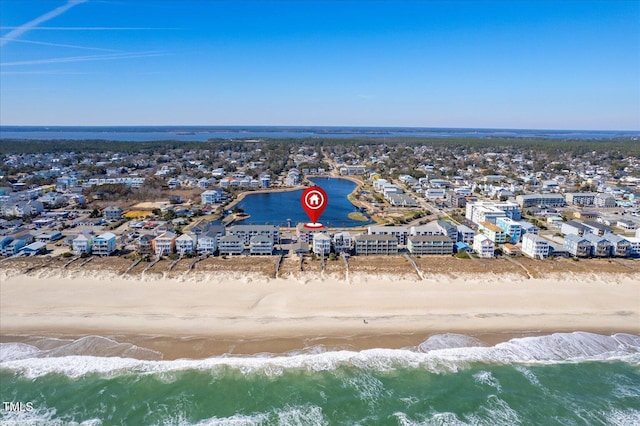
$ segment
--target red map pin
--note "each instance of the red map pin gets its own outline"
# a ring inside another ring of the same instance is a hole
[[[313,186],[304,190],[301,196],[301,203],[303,208],[310,219],[313,225],[317,224],[318,220],[326,207],[328,203],[328,197],[325,191],[318,186]]]

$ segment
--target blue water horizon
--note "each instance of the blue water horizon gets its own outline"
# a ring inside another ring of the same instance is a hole
[[[281,138],[342,138],[347,139],[357,137],[373,138],[402,137],[406,138],[419,137],[448,138],[464,137],[475,138],[534,138],[557,139],[604,139],[640,137],[640,130],[563,130],[519,129],[467,128],[392,127],[316,126],[24,126],[2,125],[0,129],[0,139],[51,140],[97,140],[143,142],[154,141],[178,141],[205,142],[212,139],[235,140]]]
[[[243,200],[236,205],[251,216],[239,223],[246,224],[270,224],[282,227],[290,225],[294,227],[299,223],[308,223],[310,220],[301,206],[300,199],[303,189],[298,190],[247,194]],[[356,188],[357,184],[348,179],[322,177],[310,179],[327,192],[329,202],[319,221],[327,227],[353,227],[362,226],[372,222],[356,221],[348,218],[348,214],[360,210],[348,200],[347,196]]]

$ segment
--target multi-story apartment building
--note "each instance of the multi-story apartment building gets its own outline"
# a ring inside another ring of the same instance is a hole
[[[616,202],[615,197],[609,194],[597,194],[594,199],[594,206],[600,208],[612,208],[616,207]]]
[[[564,198],[561,194],[548,194],[534,193],[532,194],[528,194],[520,195],[516,196],[516,201],[521,208],[526,208],[538,206],[549,207],[560,207],[565,206],[566,202]]]
[[[227,235],[235,235],[243,239],[245,246],[248,246],[252,237],[260,235],[269,237],[272,241],[273,245],[280,243],[280,232],[278,227],[274,225],[235,225],[227,228]]]
[[[607,257],[611,256],[612,252],[612,245],[609,239],[605,237],[599,236],[592,233],[588,233],[583,236],[592,244],[592,248],[591,255],[595,257]]]
[[[594,205],[594,201],[595,199],[596,193],[588,192],[582,193],[565,193],[565,199],[567,204],[572,205],[590,206]]]
[[[550,246],[548,242],[544,239],[538,235],[530,234],[526,233],[522,238],[522,253],[530,257],[542,259],[548,257],[550,253]]]
[[[408,232],[407,228],[403,226],[368,226],[368,235],[387,235],[394,236],[400,246],[405,246],[407,240]]]
[[[412,236],[408,237],[407,247],[410,253],[417,255],[428,255],[435,254],[440,255],[453,253],[453,246],[454,242],[448,236],[442,235],[436,235],[428,236]]]
[[[583,222],[575,220],[570,220],[562,224],[560,229],[562,234],[569,235],[576,235],[581,237],[587,233],[591,233],[592,229],[586,226]]]
[[[393,235],[388,234],[374,235],[361,234],[354,237],[355,251],[356,255],[389,255],[398,253],[398,239]]]

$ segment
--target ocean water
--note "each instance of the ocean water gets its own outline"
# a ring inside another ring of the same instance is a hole
[[[3,343],[0,349],[1,401],[30,402],[34,409],[19,411],[0,410],[0,424],[13,425],[403,425],[640,425],[640,336],[621,334],[608,336],[579,332],[516,339],[493,346],[484,346],[477,339],[455,334],[435,335],[416,347],[401,349],[375,349],[359,351],[330,351],[317,347],[283,355],[221,356],[198,360],[185,359],[169,361],[82,355],[77,351],[98,350],[104,345],[114,353],[135,353],[135,348],[100,337],[89,337],[56,348],[56,352],[21,343]]]
[[[210,139],[294,138],[338,138],[371,137],[379,138],[394,137],[436,137],[440,138],[459,137],[513,137],[563,139],[607,139],[621,137],[639,137],[639,131],[610,131],[501,129],[443,128],[393,127],[374,127],[262,126],[0,126],[0,139],[85,140],[142,141],[172,140],[177,141],[206,141]]]

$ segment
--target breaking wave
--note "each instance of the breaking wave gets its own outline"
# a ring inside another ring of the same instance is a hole
[[[517,338],[488,347],[477,346],[480,342],[472,338],[465,339],[459,335],[445,335],[433,336],[415,349],[372,349],[360,351],[331,351],[318,353],[311,348],[309,352],[286,355],[261,355],[242,357],[223,356],[204,359],[182,359],[167,361],[158,360],[160,353],[96,336],[81,339],[53,349],[41,350],[32,345],[21,343],[4,343],[0,345],[0,368],[10,370],[29,378],[34,378],[53,373],[62,374],[75,379],[88,374],[98,374],[112,377],[129,374],[150,374],[189,370],[203,370],[234,369],[245,374],[260,373],[269,376],[282,375],[286,370],[297,369],[313,372],[331,371],[343,366],[388,371],[400,368],[421,368],[435,373],[458,371],[476,363],[495,364],[540,364],[613,360],[621,360],[640,365],[640,336],[621,333],[608,336],[585,332],[560,333],[544,336]],[[100,356],[83,354],[93,353],[97,346]],[[472,346],[460,346],[463,341]]]

